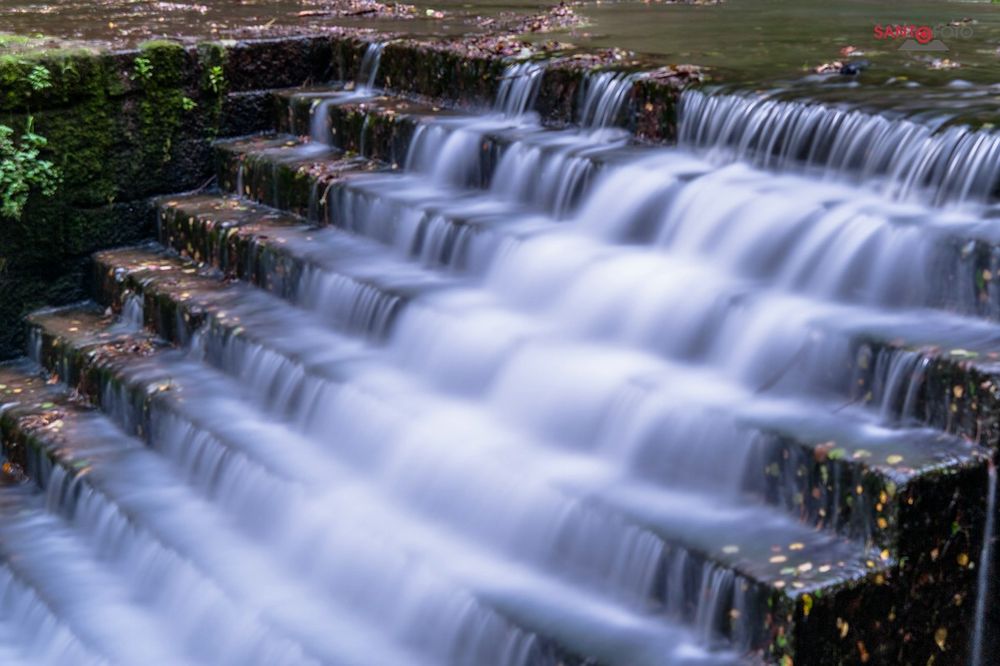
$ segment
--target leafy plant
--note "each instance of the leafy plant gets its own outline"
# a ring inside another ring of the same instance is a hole
[[[37,65],[32,68],[27,77],[27,81],[33,92],[38,92],[52,87],[51,73],[45,66]]]
[[[197,103],[193,100],[187,96],[183,96],[180,101],[182,110],[185,111],[190,111],[197,107]]]
[[[151,80],[153,73],[153,65],[150,59],[144,56],[137,56],[134,61],[135,77],[143,82],[147,82]]]
[[[219,95],[223,90],[225,83],[225,78],[223,68],[219,65],[214,65],[208,69],[207,77],[208,81],[208,87],[215,95]]]
[[[53,196],[61,180],[61,175],[53,163],[47,160],[40,159],[40,152],[47,144],[46,138],[34,132],[34,120],[30,115],[23,133],[15,142],[13,128],[0,124],[0,216],[19,220],[32,189],[36,189],[46,196]]]
[[[70,74],[74,75],[78,74],[74,58],[64,58],[60,63],[60,71],[63,77],[65,77]]]

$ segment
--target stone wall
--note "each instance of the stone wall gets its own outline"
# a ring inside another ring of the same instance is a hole
[[[23,350],[22,316],[38,306],[69,303],[82,297],[83,271],[93,251],[151,237],[154,223],[150,197],[204,186],[211,175],[211,141],[216,137],[263,130],[270,124],[269,97],[257,91],[263,86],[297,85],[308,80],[321,80],[329,74],[331,48],[328,40],[302,38],[264,43],[186,48],[170,42],[151,42],[134,51],[104,54],[61,51],[0,59],[0,121],[18,132],[32,116],[35,132],[49,140],[45,156],[62,172],[62,182],[53,198],[32,194],[20,220],[0,218],[0,359],[17,355]],[[50,72],[52,87],[34,92],[27,82],[28,73],[40,64]]]

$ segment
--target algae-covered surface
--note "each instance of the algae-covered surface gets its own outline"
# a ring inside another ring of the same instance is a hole
[[[207,40],[245,39],[303,33],[314,34],[351,28],[407,37],[452,38],[475,35],[502,38],[518,35],[531,42],[561,49],[612,50],[623,62],[646,61],[653,65],[688,63],[704,66],[716,83],[880,109],[892,108],[906,112],[940,110],[946,114],[962,113],[979,123],[992,122],[1000,89],[1000,5],[984,0],[920,0],[904,3],[850,0],[833,3],[825,0],[617,1],[584,0],[559,4],[524,0],[415,0],[411,3],[370,0],[236,0],[156,2],[148,0],[59,1],[0,0],[0,55],[63,47],[128,48],[155,37],[190,43]],[[915,32],[893,36],[891,25]]]
[[[733,88],[752,88],[789,98],[805,98],[874,111],[888,111],[926,119],[996,125],[1000,76],[1000,4],[941,0],[894,3],[868,1],[826,2],[822,0],[729,0],[719,6],[675,5],[663,6],[626,3],[590,5],[580,10],[593,23],[582,43],[596,47],[625,44],[634,51],[669,62],[691,62],[707,67],[715,82]],[[934,37],[924,45],[906,36],[890,38],[888,26],[929,27]]]
[[[461,34],[477,28],[473,17],[483,14],[494,15],[517,8],[533,13],[541,3],[507,0],[502,4],[478,8],[473,4],[457,3],[446,12],[427,2],[419,6],[401,2],[368,0],[178,0],[174,3],[145,0],[53,0],[46,2],[31,0],[0,0],[0,32],[12,35],[82,41],[113,48],[134,46],[149,39],[166,38],[189,42],[212,39],[269,37],[300,33],[317,33],[329,28],[346,26],[429,35]],[[0,49],[5,44],[0,37]]]
[[[716,5],[679,3],[667,4],[636,2],[584,3],[575,8],[587,24],[560,38],[587,48],[625,48],[657,63],[692,63],[705,67],[716,83],[739,89],[757,89],[786,97],[815,99],[878,111],[890,109],[908,115],[943,115],[977,123],[996,122],[1000,85],[1000,5],[985,1],[931,0],[891,3],[868,0],[728,0]],[[925,32],[918,33],[923,43],[905,35],[891,37],[890,25],[931,29],[929,42]]]
[[[520,28],[535,40],[551,40],[583,47],[624,49],[665,63],[690,62],[712,67],[720,78],[745,82],[797,79],[817,68],[838,62],[868,65],[861,79],[875,83],[902,76],[930,84],[946,84],[956,79],[993,83],[1000,60],[1000,7],[986,0],[921,0],[904,3],[852,0],[833,3],[825,0],[619,1],[580,0],[566,3],[566,10],[580,20],[518,23],[511,18],[539,15],[559,3],[518,0],[471,2],[464,0],[415,0],[412,4],[372,0],[232,0],[157,2],[146,0],[60,1],[0,0],[0,43],[0,50],[25,47],[17,41],[34,38],[67,40],[114,47],[131,46],[152,38],[170,38],[185,41],[279,35],[348,26],[416,36],[453,36]],[[934,40],[910,40],[886,36],[888,26],[928,27]]]
[[[727,0],[720,5],[620,3],[586,3],[578,9],[592,24],[582,42],[595,47],[619,46],[669,61],[690,61],[714,68],[721,77],[748,82],[798,78],[825,63],[868,61],[871,65],[864,73],[864,80],[878,82],[893,76],[908,76],[928,82],[946,83],[957,78],[996,81],[1000,62],[1000,6],[986,2],[928,0],[900,3],[853,0],[831,2],[824,0]],[[935,39],[923,45],[916,43],[903,48],[906,38],[887,38],[885,29],[891,25],[929,26]]]

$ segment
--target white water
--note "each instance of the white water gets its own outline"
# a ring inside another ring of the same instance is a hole
[[[587,77],[581,90],[581,102],[578,122],[585,127],[607,127],[617,124],[626,104],[626,98],[630,93],[635,80],[635,76],[621,72],[600,72]]]
[[[712,95],[689,91],[683,98],[681,116],[704,118],[704,122],[681,124],[680,142],[711,149],[730,158],[735,157],[768,167],[810,170],[875,186],[888,196],[900,199],[919,198],[936,204],[974,200],[979,202],[997,196],[1000,176],[1000,135],[988,130],[973,131],[960,126],[942,128],[929,124],[890,118],[849,109],[771,99],[765,96]]]
[[[510,68],[492,114],[425,121],[415,134],[403,173],[359,175],[330,191],[333,229],[311,231],[287,248],[310,259],[288,302],[249,288],[225,310],[240,332],[230,335],[219,321],[202,329],[188,350],[137,358],[104,393],[105,411],[147,447],[98,420],[78,435],[87,473],[50,472],[46,514],[20,496],[10,502],[29,519],[3,554],[26,569],[3,589],[20,608],[51,588],[59,592],[47,610],[27,620],[56,662],[94,657],[116,663],[548,664],[557,646],[611,664],[737,664],[742,650],[761,644],[761,603],[748,581],[782,577],[766,564],[774,545],[800,543],[804,562],[844,562],[831,576],[837,580],[865,573],[875,526],[862,507],[839,517],[840,478],[820,511],[799,511],[797,465],[813,455],[803,448],[775,478],[764,471],[783,451],[775,433],[808,441],[852,442],[880,456],[944,446],[936,433],[910,421],[920,355],[883,353],[874,367],[876,405],[855,403],[857,336],[974,348],[1000,339],[980,297],[938,277],[943,267],[966,267],[955,235],[983,231],[984,208],[946,211],[806,175],[776,175],[739,162],[723,165],[689,148],[636,151],[610,125],[626,100],[627,76],[595,77],[582,100],[584,130],[543,131],[531,110],[542,68],[526,63]],[[682,136],[699,135],[698,125],[725,121],[725,112],[682,117]],[[147,416],[130,397],[163,384]],[[493,164],[483,164],[483,142],[499,146]],[[822,580],[817,568],[801,577],[807,590]]]
[[[372,42],[366,49],[360,64],[356,81],[350,84],[349,91],[339,90],[325,95],[314,93],[302,94],[307,99],[312,100],[310,111],[310,141],[319,149],[332,143],[331,128],[329,110],[332,105],[349,101],[359,101],[378,95],[375,84],[382,53],[386,44],[379,42]]]
[[[979,570],[977,584],[975,615],[975,625],[972,636],[973,640],[970,666],[983,666],[987,663],[986,658],[986,619],[990,597],[989,592],[992,581],[993,550],[996,537],[996,529],[995,525],[997,505],[997,476],[995,467],[991,464],[989,468],[986,513],[986,522],[983,534],[983,545],[978,562]]]

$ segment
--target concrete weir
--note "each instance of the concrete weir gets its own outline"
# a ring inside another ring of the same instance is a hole
[[[59,50],[0,60],[0,80],[12,82],[0,89],[0,112],[9,126],[18,128],[31,118],[34,131],[47,138],[53,161],[60,169],[61,181],[57,197],[33,197],[20,221],[12,220],[0,226],[0,281],[6,297],[0,305],[0,358],[14,358],[23,347],[22,317],[40,305],[71,302],[84,296],[80,284],[91,251],[144,239],[153,232],[155,196],[205,187],[213,176],[213,140],[273,130],[272,89],[355,79],[371,39],[345,31],[343,35],[301,36],[186,46],[170,41],[148,41],[135,50],[102,52]],[[375,84],[384,89],[469,108],[490,104],[503,81],[504,56],[460,48],[458,42],[396,39],[386,44]],[[629,123],[650,139],[670,139],[674,130],[673,107],[682,77],[638,83]],[[601,61],[565,58],[560,66],[548,67],[535,104],[554,123],[573,119],[583,70]],[[43,65],[51,78],[51,86],[35,91],[28,83],[32,69]]]
[[[996,234],[989,229],[1000,172],[1000,140],[986,130],[934,130],[826,107],[694,88],[690,70],[645,71],[556,54],[524,60],[458,51],[453,44],[346,34],[189,46],[156,41],[131,52],[41,58],[56,79],[50,89],[3,90],[0,112],[34,116],[38,132],[60,139],[64,186],[58,200],[30,202],[21,223],[0,227],[1,249],[12,256],[0,318],[26,315],[26,334],[4,328],[2,354],[27,356],[0,365],[0,431],[5,456],[0,501],[0,656],[3,663],[653,665],[988,664],[994,651],[995,465],[1000,439],[1000,315]],[[888,149],[903,133],[924,138],[913,151]],[[859,131],[885,152],[858,150]]]

